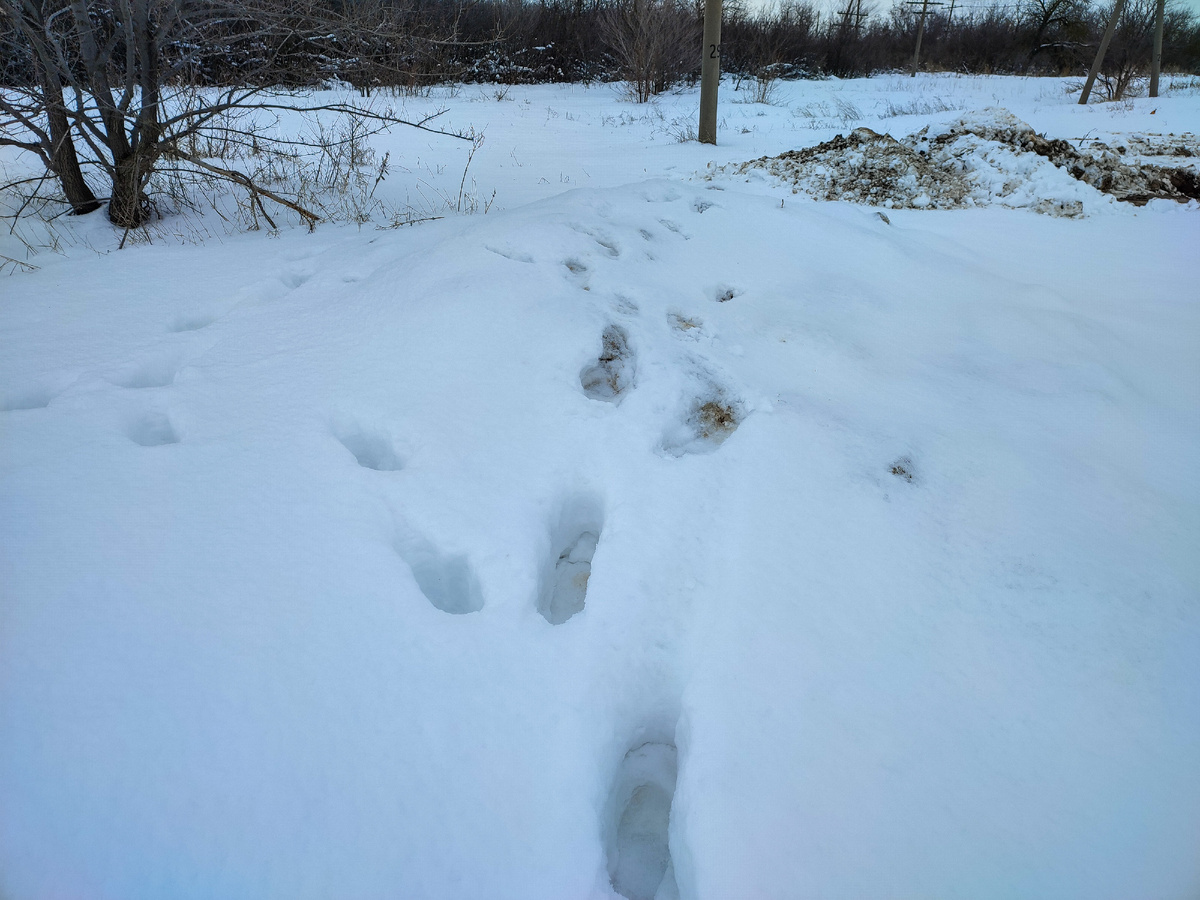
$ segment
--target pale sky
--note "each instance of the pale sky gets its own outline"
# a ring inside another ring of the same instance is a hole
[[[885,13],[891,8],[891,0],[864,0],[863,5],[864,9],[869,8],[877,14]],[[961,8],[980,7],[992,5],[984,0],[955,0],[956,10]],[[823,8],[831,11],[844,8],[845,4],[842,0],[819,0],[819,5]],[[1190,9],[1200,17],[1200,0],[1174,0],[1180,6]],[[1020,0],[998,0],[998,2],[1016,4]],[[760,0],[764,6],[772,5],[772,0]],[[1172,0],[1168,0],[1169,4]]]

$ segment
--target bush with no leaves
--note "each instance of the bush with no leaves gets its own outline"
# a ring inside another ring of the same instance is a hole
[[[679,0],[619,0],[603,10],[601,21],[601,33],[616,59],[620,72],[627,81],[637,102],[643,103],[666,90],[685,77],[698,64],[699,24],[691,8]]]

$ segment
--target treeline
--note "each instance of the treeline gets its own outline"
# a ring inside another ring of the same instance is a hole
[[[676,0],[261,0],[208,6],[195,0],[150,0],[150,16],[189,18],[188,37],[164,48],[175,74],[199,85],[264,84],[315,86],[337,79],[367,94],[380,87],[419,90],[434,83],[457,81],[513,84],[557,81],[630,80],[641,100],[673,84],[698,78],[703,3]],[[910,67],[920,18],[919,4],[897,0],[890,7],[877,0],[839,0],[845,6],[829,12],[809,0],[783,0],[782,5],[754,10],[740,0],[724,6],[722,70],[744,77],[812,77],[865,75]],[[1112,5],[1079,0],[1003,0],[985,5],[944,0],[928,9],[922,42],[921,69],[933,71],[1054,75],[1082,74],[1094,55]],[[1103,77],[1120,91],[1149,66],[1155,0],[1129,0],[1105,60]],[[1200,19],[1185,7],[1168,2],[1163,51],[1164,71],[1200,72]],[[0,3],[0,82],[12,86],[37,81],[37,61],[13,20],[20,3]],[[105,33],[107,3],[88,3],[98,33]],[[111,34],[119,56],[122,35]]]

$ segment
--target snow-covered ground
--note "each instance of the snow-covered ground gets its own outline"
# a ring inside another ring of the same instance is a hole
[[[782,184],[717,168],[818,143],[860,126],[901,136],[1000,106],[1048,137],[1080,140],[1200,134],[1200,91],[1079,108],[1059,80],[932,76],[781,84],[774,105],[747,104],[725,87],[719,147],[680,142],[697,104],[691,91],[639,108],[607,86],[467,87],[408,103],[415,114],[446,103],[445,124],[486,130],[466,189],[491,211],[398,229],[339,226],[232,235],[206,220],[163,223],[150,243],[113,251],[120,238],[97,216],[60,225],[60,250],[31,258],[39,270],[0,279],[0,887],[4,898],[684,898],[1195,898],[1200,875],[1200,207],[1159,200],[1135,208],[1070,180],[1084,215],[1068,219],[1000,206],[930,211],[812,201]],[[397,165],[385,189],[435,215],[457,196],[466,149],[438,137],[395,132],[376,141]]]

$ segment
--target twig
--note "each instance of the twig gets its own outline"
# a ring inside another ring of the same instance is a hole
[[[304,219],[310,230],[320,221],[320,216],[294,202],[258,185],[245,174],[232,169],[227,169],[215,166],[191,154],[186,153],[173,146],[169,151],[169,155],[186,160],[199,168],[238,184],[249,191],[262,210],[262,205],[258,195],[264,196],[273,201],[296,212]],[[264,214],[273,229],[277,228],[264,210]]]
[[[31,263],[13,258],[0,254],[0,259],[6,265],[22,266],[31,271],[39,270],[39,267]]]

